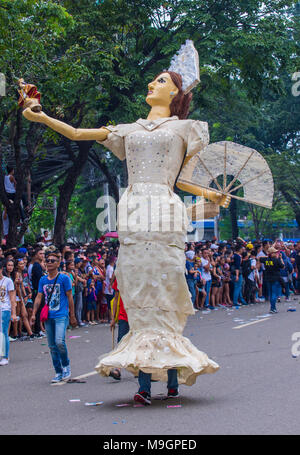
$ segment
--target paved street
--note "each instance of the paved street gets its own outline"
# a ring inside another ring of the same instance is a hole
[[[133,407],[132,399],[137,387],[137,380],[125,371],[121,382],[94,374],[87,377],[86,382],[53,386],[48,383],[54,375],[46,341],[40,340],[11,343],[11,364],[0,369],[1,398],[0,417],[0,434],[39,434],[132,435],[143,434],[148,435],[243,434],[300,434],[299,412],[300,404],[300,356],[294,359],[291,352],[292,342],[291,337],[294,332],[300,332],[300,299],[278,304],[279,314],[268,316],[269,304],[257,304],[231,311],[221,309],[205,314],[199,312],[189,320],[184,333],[198,347],[219,363],[220,369],[216,374],[200,376],[193,387],[180,386],[181,397],[170,401],[153,400],[150,407]],[[110,350],[111,338],[109,327],[100,325],[68,331],[68,345],[71,361],[73,378],[92,372],[98,356]],[[165,391],[165,383],[152,383],[152,397]],[[104,401],[102,405],[96,407],[84,406],[86,402]],[[181,404],[179,408],[166,408],[170,404]],[[129,403],[130,407],[116,407],[124,403]],[[297,312],[288,312],[289,307],[296,308]],[[81,336],[70,340],[69,336]]]

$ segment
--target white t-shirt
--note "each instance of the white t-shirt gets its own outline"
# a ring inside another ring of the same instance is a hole
[[[13,281],[9,278],[7,277],[3,277],[0,281],[0,306],[2,311],[11,311],[11,304],[9,296],[9,291],[13,291],[15,289]]]
[[[203,258],[201,258],[201,263],[203,268],[202,277],[205,281],[210,281],[211,279],[211,275],[210,271],[205,270],[204,268],[209,262],[209,261]]]
[[[11,175],[6,175],[4,179],[4,184],[6,193],[11,194],[17,193],[14,185],[12,181],[11,183],[10,176]]]
[[[113,290],[111,287],[110,282],[110,280],[113,274],[114,270],[114,268],[110,265],[108,265],[106,269],[105,289],[105,294],[107,294],[112,295],[114,291]],[[111,292],[110,290],[111,288]]]
[[[52,241],[49,236],[45,237],[44,235],[44,239],[43,242],[45,245],[46,246],[47,246],[51,245]]]
[[[248,279],[252,280],[250,281],[255,281],[255,273],[256,269],[253,269],[249,275],[248,274]],[[252,266],[256,267],[256,259],[251,259],[251,263],[250,261],[251,267],[254,267]]]
[[[32,273],[33,263],[31,263],[28,267],[28,271],[29,281],[30,286],[32,289]]]
[[[264,257],[268,256],[267,255],[263,250],[261,251],[257,254],[257,258]],[[260,270],[263,271],[265,270],[265,266],[262,262],[261,265]]]
[[[264,257],[266,257],[267,256],[263,250],[261,251],[257,254],[257,258]]]

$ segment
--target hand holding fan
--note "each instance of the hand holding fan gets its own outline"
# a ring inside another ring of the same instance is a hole
[[[207,197],[205,193],[209,190],[214,192],[224,197],[230,198],[230,197],[267,208],[272,208],[272,204],[274,189],[273,178],[269,167],[265,159],[256,150],[228,141],[224,141],[210,144],[200,152],[193,156],[183,168],[177,180],[177,185],[179,188],[189,192]],[[242,197],[234,194],[239,188],[243,188],[244,194]],[[216,188],[210,187],[213,182]],[[221,175],[223,182],[219,184]]]

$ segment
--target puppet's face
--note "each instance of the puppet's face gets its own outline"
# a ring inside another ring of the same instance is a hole
[[[26,87],[26,83],[25,83],[23,78],[21,78],[18,80],[18,84],[21,89],[24,89]]]
[[[173,99],[177,94],[179,90],[178,89],[172,80],[170,75],[167,73],[161,73],[155,80],[148,84],[148,93],[146,99],[146,101],[151,107],[156,105],[169,106]]]

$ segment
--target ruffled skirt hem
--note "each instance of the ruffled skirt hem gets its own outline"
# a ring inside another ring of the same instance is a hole
[[[125,369],[137,377],[139,370],[152,374],[152,379],[164,382],[168,380],[167,369],[177,369],[178,375],[178,383],[190,386],[195,383],[197,376],[207,373],[214,373],[219,369],[219,365],[208,357],[205,353],[198,350],[187,338],[177,334],[169,332],[156,330],[131,331],[120,341],[115,350],[100,357],[99,362],[95,368],[98,373],[103,376],[109,376],[111,369],[116,368]]]

